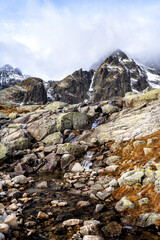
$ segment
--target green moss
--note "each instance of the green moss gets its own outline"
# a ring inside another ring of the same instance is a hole
[[[61,155],[62,155],[66,153],[72,154],[76,156],[80,156],[81,154],[85,152],[86,148],[86,147],[87,146],[73,143],[64,143],[66,144],[62,144],[58,146],[57,153]]]
[[[6,159],[5,158],[9,152],[9,150],[5,145],[0,143],[0,160]]]
[[[63,143],[63,135],[59,132],[55,132],[57,133],[54,133],[50,135],[49,135],[43,140],[45,144],[49,145],[54,144],[59,144]]]
[[[27,149],[29,146],[29,142],[28,138],[21,138],[17,139],[7,144],[13,149],[16,150],[20,150]]]

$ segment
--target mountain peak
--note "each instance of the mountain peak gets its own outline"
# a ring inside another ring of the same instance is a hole
[[[128,57],[124,52],[119,49],[115,50],[111,55],[114,59],[115,58],[119,57],[118,58],[128,59]]]
[[[24,78],[24,77],[20,69],[18,68],[13,68],[10,64],[6,64],[0,68],[0,90],[5,89],[3,88],[7,88],[23,80]]]
[[[2,71],[7,70],[5,71],[9,70],[13,70],[14,69],[10,64],[7,64],[3,65],[0,69]]]

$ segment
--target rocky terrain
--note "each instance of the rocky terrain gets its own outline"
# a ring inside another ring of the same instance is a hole
[[[134,239],[160,239],[160,183],[159,174],[160,168],[159,164],[160,158],[160,89],[151,90],[147,89],[142,93],[126,93],[124,97],[113,101],[108,100],[92,104],[73,104],[57,101],[44,105],[28,105],[14,106],[0,105],[0,159],[1,163],[0,184],[0,239],[71,239],[86,240],[123,239],[127,240]],[[19,86],[24,88],[23,81]]]
[[[78,240],[105,240],[109,239],[122,240],[156,240],[160,239],[160,105],[160,96],[159,71],[152,68],[147,68],[143,65],[139,65],[122,52],[118,50],[106,59],[96,70],[84,71],[80,69],[62,80],[46,83],[41,79],[31,77],[21,81],[15,85],[0,91],[0,235],[0,239],[25,240],[42,239],[61,240],[67,239]]]

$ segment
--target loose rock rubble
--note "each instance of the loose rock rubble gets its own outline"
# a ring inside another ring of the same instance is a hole
[[[8,117],[1,115],[7,122],[9,117],[13,120],[7,125],[2,125],[0,132],[0,159],[1,163],[0,182],[0,239],[58,239],[101,240],[113,237],[127,239],[128,231],[133,236],[141,232],[145,239],[158,239],[160,218],[159,214],[160,208],[160,153],[159,106],[156,101],[141,109],[130,108],[116,109],[109,108],[106,102],[103,102],[103,122],[94,129],[91,129],[92,124],[101,114],[94,111],[91,105],[85,109],[81,108],[79,112],[72,112],[73,106],[63,106],[53,110],[51,105],[47,108],[43,106],[34,111]],[[149,226],[154,226],[154,232],[149,230]],[[147,228],[144,232],[138,227]],[[149,117],[145,118],[149,110]],[[112,131],[109,137],[105,137]],[[96,107],[101,106],[101,102]]]

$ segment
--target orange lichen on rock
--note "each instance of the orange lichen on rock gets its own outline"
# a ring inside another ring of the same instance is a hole
[[[8,114],[7,115],[11,113],[20,113],[18,114],[27,113],[31,111],[24,108],[22,109],[17,109],[18,105],[17,107],[16,105],[10,106],[0,104],[0,112],[4,114]],[[40,106],[36,107],[33,111],[36,111],[39,107]]]
[[[141,214],[144,213],[150,213],[148,212],[156,213],[160,213],[160,194],[156,193],[154,190],[154,185],[152,184],[141,187],[143,186],[139,186],[139,189],[134,187],[125,187],[127,186],[120,187],[117,189],[112,193],[112,197],[116,200],[120,200],[122,197],[126,196],[128,199],[129,200],[135,204],[135,208],[133,209],[127,209],[122,212],[122,215],[129,214],[130,214],[134,217],[136,217]],[[141,205],[138,202],[139,199],[143,199],[141,198],[148,198],[148,203]]]
[[[154,158],[154,162],[160,162],[160,130],[158,131],[145,137],[134,140],[137,141],[144,141],[144,143],[139,145],[134,148],[132,143],[135,141],[122,142],[120,147],[114,150],[109,156],[116,155],[121,157],[122,158],[115,163],[119,166],[117,170],[113,173],[105,173],[111,175],[117,178],[120,177],[121,173],[124,172],[129,171],[134,169],[134,167],[139,168],[145,165],[149,161]],[[149,148],[151,149],[149,153],[145,154],[144,152],[144,148]],[[148,139],[152,139],[151,140],[150,144],[147,145],[147,143]],[[111,144],[108,145],[111,146]]]

